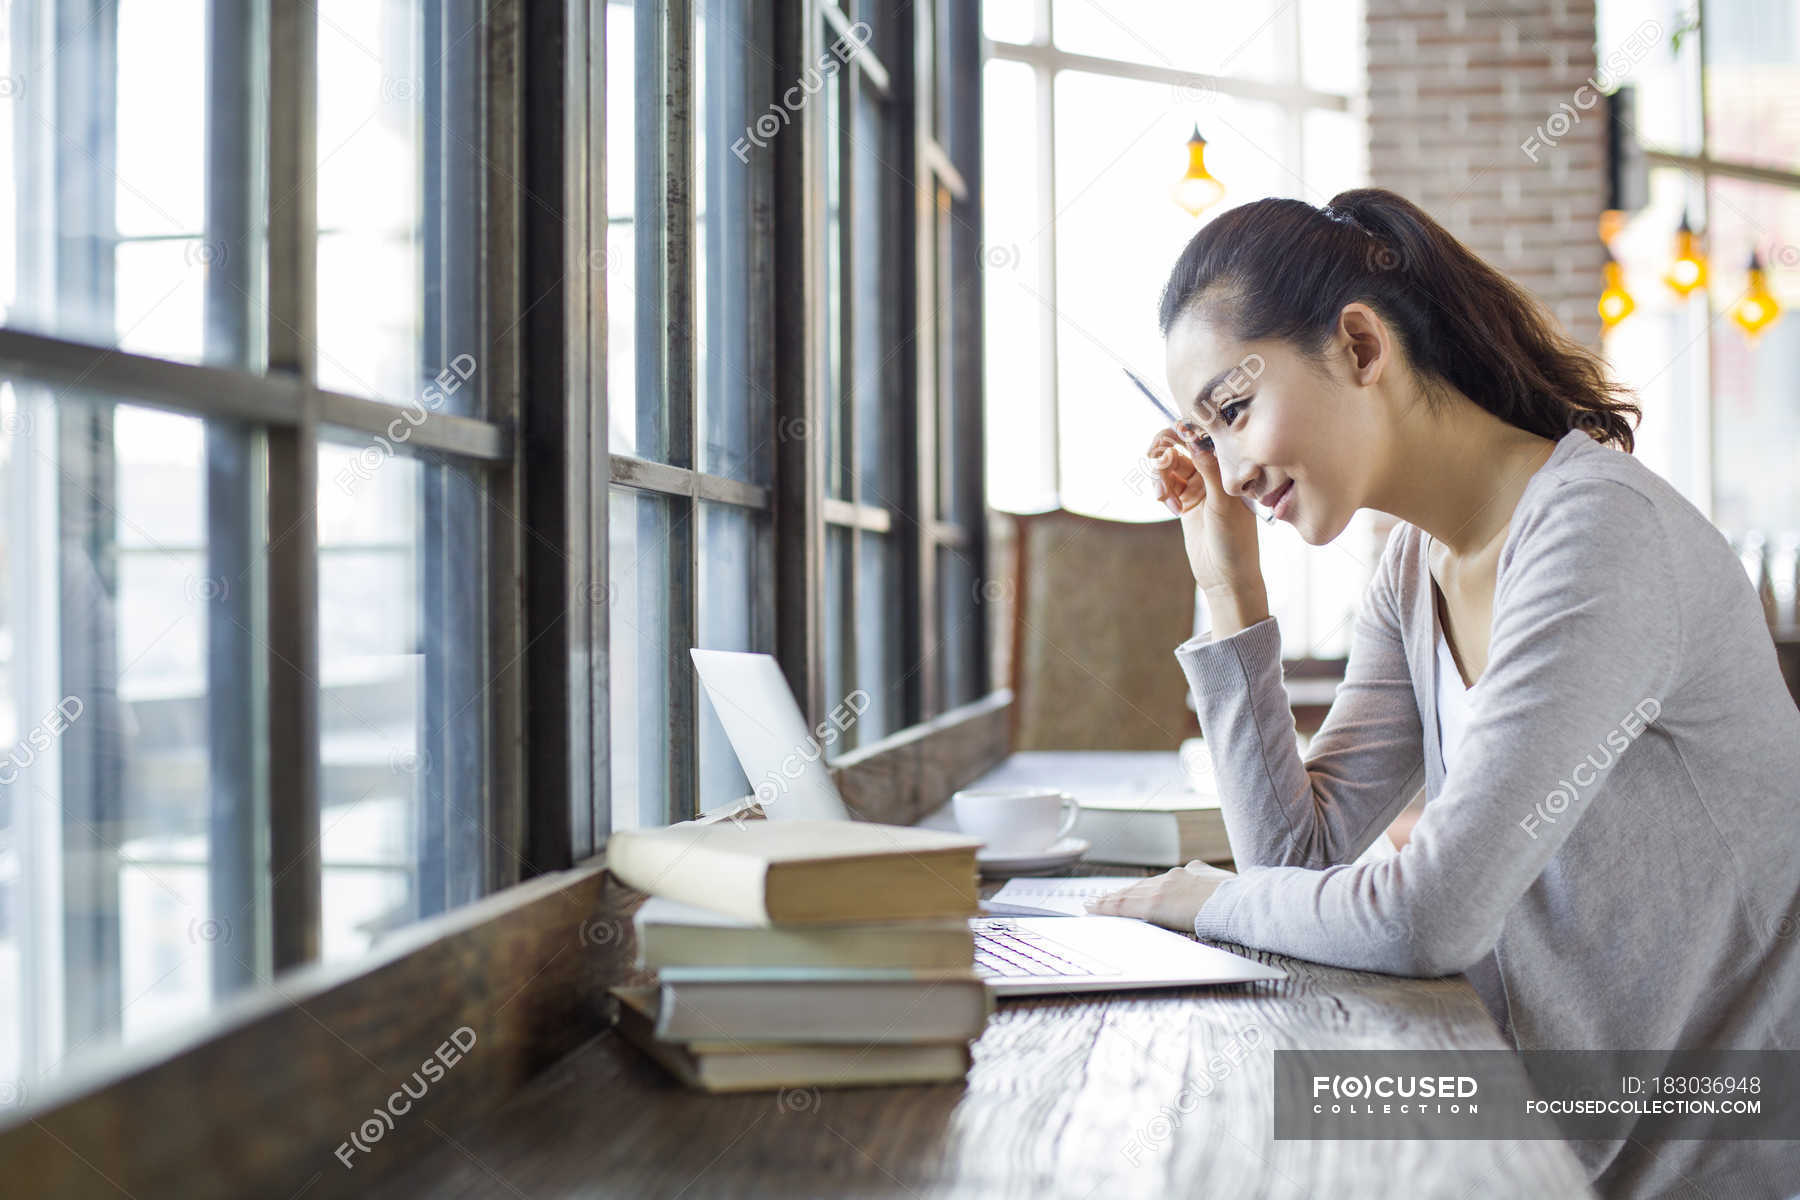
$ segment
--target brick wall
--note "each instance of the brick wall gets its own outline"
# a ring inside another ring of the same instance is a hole
[[[1601,329],[1595,306],[1602,283],[1603,250],[1596,228],[1605,200],[1605,108],[1584,85],[1597,76],[1593,0],[1366,0],[1371,184],[1396,191],[1420,205],[1485,260],[1540,297],[1574,338],[1597,349]]]

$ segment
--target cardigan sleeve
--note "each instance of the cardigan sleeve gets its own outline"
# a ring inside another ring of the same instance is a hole
[[[1400,852],[1377,861],[1326,866],[1290,865],[1255,867],[1220,885],[1195,918],[1196,934],[1340,966],[1422,976],[1466,971],[1495,946],[1507,915],[1558,851],[1629,747],[1659,715],[1681,658],[1682,632],[1669,559],[1671,548],[1653,504],[1626,484],[1600,477],[1565,481],[1528,513],[1517,513],[1511,566],[1503,565],[1496,587],[1487,667],[1469,693],[1470,714],[1456,761]],[[1282,800],[1268,788],[1232,799],[1241,807],[1267,807]]]
[[[1403,527],[1395,527],[1358,609],[1344,679],[1302,765],[1289,700],[1283,684],[1279,628],[1273,616],[1214,642],[1208,630],[1178,647],[1175,654],[1189,681],[1201,729],[1218,775],[1221,809],[1237,870],[1284,865],[1316,868],[1354,860],[1367,849],[1417,791],[1423,776],[1422,729],[1403,647],[1394,580]]]

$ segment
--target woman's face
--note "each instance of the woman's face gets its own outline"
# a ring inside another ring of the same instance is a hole
[[[1284,516],[1310,545],[1325,545],[1340,534],[1362,504],[1370,439],[1370,406],[1350,381],[1347,348],[1340,363],[1333,342],[1328,341],[1324,363],[1312,363],[1283,341],[1237,342],[1191,308],[1173,323],[1165,344],[1167,377],[1181,416],[1197,423],[1197,432],[1213,446],[1225,491],[1250,496],[1265,515],[1262,499],[1273,499],[1291,483]]]

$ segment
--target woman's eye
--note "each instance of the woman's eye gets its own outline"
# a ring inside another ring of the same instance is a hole
[[[1237,411],[1247,406],[1249,397],[1240,400],[1227,402],[1218,409],[1220,419],[1227,428],[1231,427],[1235,422]],[[1199,448],[1208,453],[1215,453],[1213,439],[1208,435],[1201,435],[1198,440]]]

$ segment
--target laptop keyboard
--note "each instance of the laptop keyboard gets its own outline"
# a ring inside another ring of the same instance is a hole
[[[1117,973],[1116,968],[1085,957],[1063,944],[1021,929],[1011,921],[987,920],[975,927],[974,968],[979,975],[992,978],[1053,977],[1081,977]]]

